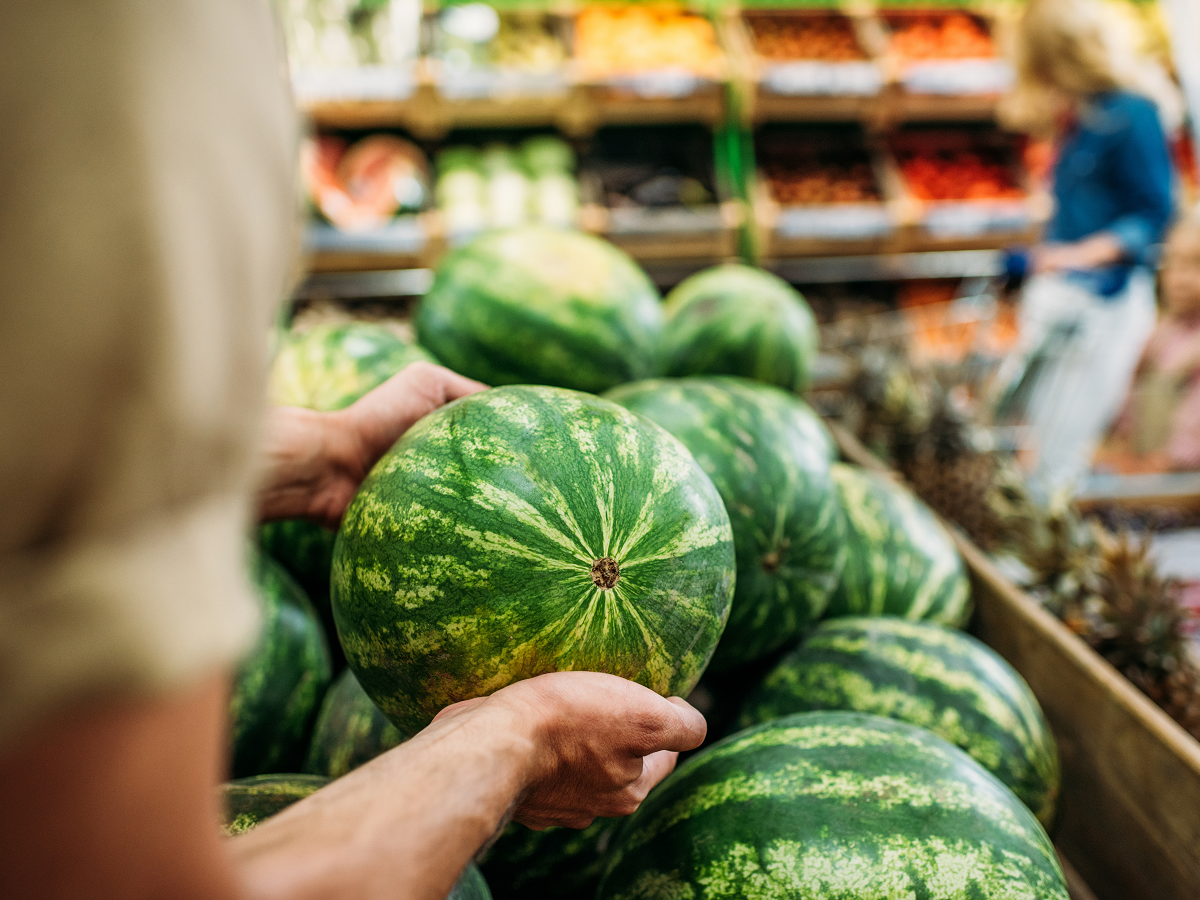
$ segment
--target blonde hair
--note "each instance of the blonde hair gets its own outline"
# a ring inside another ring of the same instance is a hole
[[[1030,0],[1017,26],[1013,54],[1017,77],[1016,87],[1001,103],[999,113],[1002,123],[1014,130],[1044,132],[1053,130],[1057,109],[1063,100],[1076,101],[1105,91],[1124,90],[1141,94],[1156,103],[1166,131],[1174,131],[1182,121],[1184,101],[1158,62],[1138,56],[1127,32],[1110,7],[1095,0]]]

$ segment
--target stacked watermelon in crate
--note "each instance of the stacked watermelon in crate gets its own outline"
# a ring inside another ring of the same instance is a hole
[[[415,339],[380,324],[326,324],[285,334],[273,381],[276,400],[327,409],[342,408],[415,359],[431,358],[495,386],[428,415],[389,451],[365,480],[335,536],[300,522],[268,526],[256,570],[267,616],[263,640],[243,668],[232,710],[237,782],[230,786],[231,831],[241,830],[404,741],[447,705],[547,671],[595,670],[624,676],[666,695],[688,695],[709,714],[710,742],[657,787],[629,820],[600,820],[584,831],[509,828],[482,861],[492,896],[554,898],[744,897],[771,887],[771,896],[1067,898],[1063,877],[1044,827],[1053,817],[1059,774],[1055,745],[1036,701],[1018,675],[992,651],[960,631],[972,610],[966,571],[947,532],[917,498],[891,480],[839,462],[831,436],[803,399],[816,351],[816,323],[803,297],[775,276],[740,264],[714,267],[681,283],[665,300],[629,255],[594,236],[534,227],[487,233],[448,254],[415,315]],[[486,891],[472,870],[459,889]]]

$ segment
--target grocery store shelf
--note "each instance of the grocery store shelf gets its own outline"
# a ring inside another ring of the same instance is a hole
[[[365,300],[398,297],[413,297],[425,294],[432,284],[434,274],[431,268],[406,268],[404,269],[343,272],[321,272],[309,274],[293,292],[293,300]],[[672,287],[687,277],[713,264],[714,260],[699,259],[692,261],[643,264],[643,268],[660,289]]]
[[[1109,505],[1127,508],[1160,508],[1195,509],[1200,508],[1200,472],[1177,472],[1173,473],[1115,474],[1092,474],[1087,477],[1076,499],[1081,508],[1087,509]]]
[[[293,293],[293,300],[361,300],[378,298],[420,296],[428,291],[433,279],[433,270],[423,268],[389,270],[309,274]]]
[[[966,251],[943,251],[853,256],[821,257],[781,260],[766,263],[766,267],[790,282],[803,284],[975,277],[994,277],[1004,273],[1004,252],[997,250],[970,250]]]

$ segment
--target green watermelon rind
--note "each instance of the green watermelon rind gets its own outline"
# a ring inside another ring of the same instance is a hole
[[[814,710],[847,710],[891,717],[928,730],[964,750],[1008,786],[1048,828],[1052,822],[1060,783],[1059,757],[1053,734],[1035,697],[1020,675],[994,651],[975,638],[942,625],[883,617],[829,619],[814,630],[801,646],[784,658],[746,699],[740,721],[742,727]]]
[[[557,827],[536,831],[515,823],[509,825],[490,849],[481,863],[481,868],[493,889],[496,900],[524,900],[531,897],[540,900],[577,900],[594,897],[604,869],[607,851],[623,820],[600,818],[583,830]]]
[[[274,405],[296,406],[328,412],[345,408],[415,361],[437,362],[430,352],[402,338],[384,324],[358,321],[317,324],[305,330],[283,332],[271,367],[268,395]],[[329,615],[329,581],[335,535],[321,526],[298,519],[261,524],[258,535],[259,546],[277,561],[297,580],[330,627],[333,623]]]
[[[413,362],[436,362],[434,356],[424,348],[402,338],[385,325],[368,322],[321,323],[303,331],[284,333],[272,364],[268,395],[274,405],[296,406],[323,411],[333,411],[345,408]]]
[[[528,227],[487,233],[447,255],[438,268],[433,285],[420,302],[416,317],[417,337],[445,366],[490,385],[543,384],[599,393],[619,383],[649,377],[656,373],[663,316],[658,291],[646,275],[627,254],[605,241],[578,232],[540,227]]]
[[[263,610],[259,641],[239,668],[230,702],[230,712],[233,752],[232,773],[237,778],[282,771],[294,771],[300,769],[321,699],[332,678],[330,653],[319,617],[300,587],[278,563],[260,551],[252,553],[252,579]]]
[[[337,628],[349,664],[365,690],[401,732],[416,733],[445,705],[489,693],[523,678],[563,670],[604,671],[632,679],[664,695],[686,695],[700,677],[723,630],[734,585],[734,549],[728,517],[716,489],[683,445],[656,425],[598,397],[545,386],[509,386],[463,398],[420,420],[375,467],[346,511],[335,549],[331,596]],[[620,565],[620,580],[606,590],[593,583],[592,565],[609,556]]]
[[[839,580],[846,556],[845,526],[838,496],[830,472],[828,431],[804,401],[776,387],[734,377],[716,376],[643,381],[614,388],[606,397],[664,427],[684,444],[716,486],[732,522],[737,562],[737,585],[729,621],[709,669],[714,672],[729,671],[757,660],[796,639],[820,619]]]
[[[662,898],[761,900],[785,897],[825,897],[843,900],[926,897],[942,900],[1068,900],[1067,888],[1052,843],[1032,813],[996,778],[958,748],[927,731],[892,719],[852,712],[814,712],[792,716],[739,732],[687,761],[651,793],[618,833],[598,895],[599,900],[658,900]]]
[[[957,627],[965,627],[972,610],[970,584],[966,569],[949,534],[933,512],[910,491],[882,474],[837,462],[831,467],[847,523],[847,560],[839,583],[832,596],[825,616],[892,615],[911,620],[926,620]]]
[[[234,836],[247,832],[268,818],[315,792],[329,783],[329,779],[308,774],[266,774],[234,780],[221,786],[224,815],[222,831],[226,836]]]
[[[336,677],[326,693],[317,717],[304,768],[305,772],[337,779],[403,742],[406,738],[371,701],[351,671],[346,669]]]
[[[817,323],[804,297],[785,281],[772,273],[740,264],[726,264],[707,269],[684,280],[667,296],[665,306],[667,320],[663,335],[661,355],[665,374],[670,376],[713,375],[735,375],[767,383],[795,392],[804,392],[811,382],[811,369],[818,352]]]

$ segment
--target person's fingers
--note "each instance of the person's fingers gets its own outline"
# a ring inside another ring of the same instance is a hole
[[[487,389],[488,385],[463,376],[450,370],[439,367],[443,373],[444,395],[447,402]]]
[[[639,756],[645,756],[661,750],[683,751],[693,749],[701,744],[706,736],[707,724],[702,715],[682,698],[665,699],[648,691],[649,697],[643,697],[635,710],[630,723],[637,729],[629,744],[629,750]]]
[[[695,749],[703,743],[707,735],[707,722],[704,716],[684,698],[676,696],[667,698],[668,702],[674,706],[681,718],[682,734],[682,745],[671,748],[676,750],[683,751]]]
[[[663,750],[646,756],[643,760],[643,768],[641,776],[630,787],[630,791],[639,802],[658,784],[674,770],[678,757],[677,751]]]

